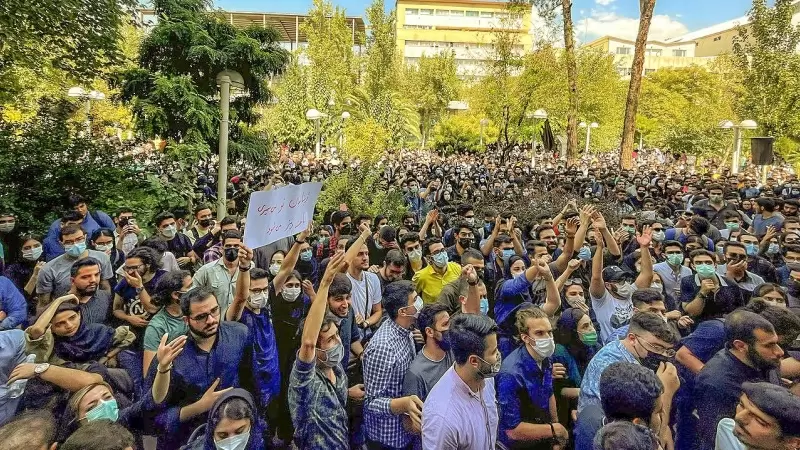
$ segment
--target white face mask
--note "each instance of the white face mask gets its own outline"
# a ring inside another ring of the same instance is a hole
[[[544,358],[548,358],[554,353],[555,347],[555,343],[553,337],[547,337],[549,338],[535,339],[534,351]]]
[[[106,244],[108,245],[96,245],[95,248],[98,251],[104,252],[108,253],[114,247],[110,244]]]
[[[249,430],[245,432],[237,435],[231,436],[225,439],[218,441],[214,441],[214,444],[217,450],[245,450],[249,441],[250,436],[250,432]]]
[[[248,300],[251,307],[258,309],[262,308],[266,306],[268,302],[268,298],[266,292],[262,292],[257,294],[252,294]]]
[[[408,253],[408,256],[410,260],[415,261],[420,261],[422,257],[422,251],[421,249],[417,249]]]
[[[287,301],[290,302],[294,302],[299,297],[301,289],[300,287],[295,287],[297,288],[283,288],[282,293],[283,298]]]
[[[626,282],[622,284],[617,284],[617,293],[619,296],[623,298],[627,298],[631,296],[631,295],[634,291],[635,290],[633,285],[630,282]]]
[[[173,238],[177,233],[177,229],[175,225],[171,225],[161,230],[161,234],[165,237],[168,238]]]
[[[271,275],[275,276],[279,272],[281,265],[276,263],[269,265],[269,271]]]

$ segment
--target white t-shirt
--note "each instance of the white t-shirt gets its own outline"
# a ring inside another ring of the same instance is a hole
[[[611,338],[615,330],[629,323],[633,310],[632,302],[630,296],[625,300],[617,299],[606,290],[602,298],[596,298],[590,294],[593,309],[600,327],[600,333],[601,339],[604,344]]]
[[[355,279],[348,272],[347,276],[350,280],[352,284],[351,297],[351,303],[355,315],[361,314],[366,319],[371,315],[373,306],[381,303],[382,299],[381,284],[377,275],[367,271],[362,271],[361,281]],[[367,296],[369,300],[369,311],[367,312],[365,307],[367,302]]]

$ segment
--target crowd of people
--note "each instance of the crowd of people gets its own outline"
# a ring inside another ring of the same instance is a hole
[[[752,167],[735,176],[659,151],[637,153],[633,170],[620,170],[613,159],[589,154],[571,167],[552,157],[515,148],[505,154],[490,148],[484,155],[441,155],[408,149],[381,161],[381,188],[399,193],[408,209],[402,216],[366,215],[343,204],[300,233],[254,249],[242,241],[249,192],[328,178],[360,162],[287,150],[270,168],[235,168],[232,180],[218,180],[214,169],[199,169],[194,206],[142,218],[130,207],[107,213],[93,208],[92,199],[74,195],[48,230],[31,230],[10,210],[0,216],[0,449],[29,450],[62,449],[316,449],[797,450],[800,445],[800,251],[800,182],[787,168],[776,167],[763,181]],[[533,199],[543,192],[556,192],[561,205],[523,220],[519,210],[540,208]],[[217,182],[228,182],[227,214],[220,221],[212,206]]]

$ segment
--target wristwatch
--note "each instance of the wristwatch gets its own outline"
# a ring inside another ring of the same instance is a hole
[[[35,365],[34,370],[34,375],[38,377],[39,376],[49,369],[50,365],[49,363],[43,363]]]

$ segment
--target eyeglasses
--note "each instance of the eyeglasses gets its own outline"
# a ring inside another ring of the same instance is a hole
[[[84,235],[83,237],[77,238],[73,240],[68,240],[63,242],[64,245],[73,245],[77,243],[81,243],[86,241],[86,236]]]
[[[673,358],[676,353],[674,349],[666,349],[649,343],[641,339],[640,336],[636,335],[637,340],[645,349],[649,351],[660,355],[669,358]]]
[[[200,314],[194,317],[190,317],[190,321],[191,320],[198,322],[207,322],[208,318],[213,316],[214,318],[218,318],[220,315],[220,306],[216,306],[208,313]]]
[[[132,266],[124,266],[123,268],[126,272],[130,272],[138,270],[140,268],[145,266],[145,264],[138,264],[140,265]]]

